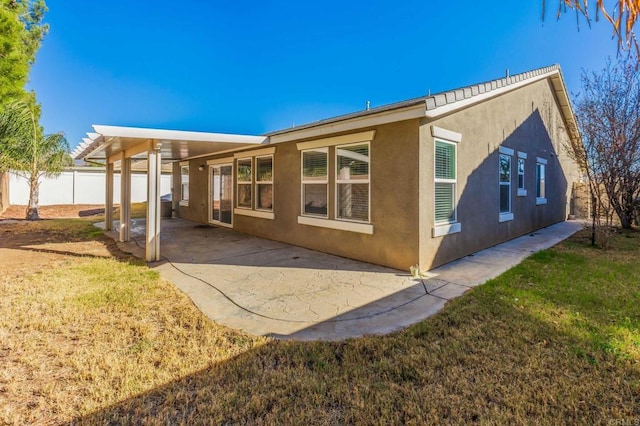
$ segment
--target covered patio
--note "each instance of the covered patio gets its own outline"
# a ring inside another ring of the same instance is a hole
[[[74,158],[106,166],[105,211],[105,230],[112,230],[114,225],[113,211],[114,201],[114,174],[117,168],[121,172],[120,205],[120,214],[118,229],[119,242],[129,242],[131,237],[131,179],[132,161],[146,161],[147,177],[147,201],[145,243],[145,260],[150,261],[159,261],[160,255],[161,199],[160,187],[161,167],[162,163],[174,162],[228,152],[266,143],[267,137],[258,136],[152,129],[101,125],[93,125],[94,132],[90,132],[72,154]]]

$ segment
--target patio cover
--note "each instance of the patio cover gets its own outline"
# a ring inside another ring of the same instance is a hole
[[[105,229],[110,230],[113,226],[113,186],[114,164],[120,161],[121,179],[120,226],[119,233],[121,242],[130,241],[131,179],[131,160],[147,160],[147,198],[146,227],[146,261],[160,261],[160,179],[162,162],[171,162],[234,151],[255,145],[267,143],[268,137],[258,136],[198,132],[97,125],[93,125],[94,132],[88,133],[88,137],[71,153],[74,158],[92,162],[105,162],[106,169]]]

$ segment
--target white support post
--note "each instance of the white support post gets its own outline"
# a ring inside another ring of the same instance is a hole
[[[106,167],[106,175],[105,208],[105,230],[108,231],[113,229],[113,211],[114,179],[114,164],[107,162]]]
[[[130,210],[131,206],[131,158],[126,158],[124,152],[121,155],[121,190],[120,213],[120,242],[128,242],[130,239],[130,224],[131,214]]]
[[[161,216],[160,184],[161,182],[161,158],[160,143],[153,141],[148,152],[147,201],[146,234],[146,260],[149,262],[160,260],[160,238]]]

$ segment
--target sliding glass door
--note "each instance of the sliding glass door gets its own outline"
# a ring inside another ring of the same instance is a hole
[[[209,170],[210,176],[210,221],[215,224],[230,227],[232,226],[233,205],[233,168],[232,164],[221,164],[219,165],[211,165]]]

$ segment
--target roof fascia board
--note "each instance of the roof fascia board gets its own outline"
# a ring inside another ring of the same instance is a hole
[[[489,91],[472,97],[433,108],[426,111],[426,116],[429,118],[436,118],[476,104],[485,101],[539,81],[549,78],[560,73],[558,70],[554,70],[547,73],[541,74],[537,76],[522,80],[522,81]]]
[[[99,125],[92,125],[95,131],[106,137],[110,136],[115,137],[135,139],[173,140],[180,141],[209,142],[237,143],[256,144],[263,144],[268,138],[264,136],[243,135],[237,134],[213,133],[186,131],[126,127]]]
[[[212,153],[203,154],[187,157],[180,159],[172,159],[173,162],[180,161],[187,161],[202,158],[215,156],[224,154],[233,153],[245,150],[251,149],[253,147],[244,146],[242,147],[238,147]],[[265,145],[269,144],[262,144]],[[246,151],[249,152],[251,151]]]
[[[323,124],[309,128],[291,131],[287,133],[274,135],[270,136],[270,143],[273,144],[318,137],[329,134],[354,130],[362,128],[417,118],[424,118],[426,107],[424,102],[419,104],[394,110],[381,112],[380,113],[356,117],[342,121]]]

